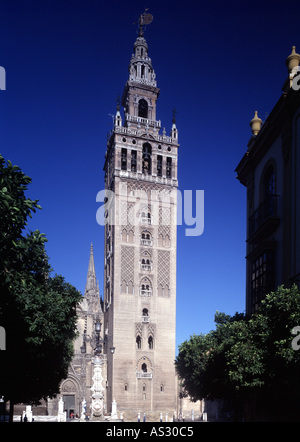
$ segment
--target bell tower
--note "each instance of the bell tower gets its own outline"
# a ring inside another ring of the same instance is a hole
[[[160,413],[172,416],[176,408],[175,353],[176,293],[177,177],[178,133],[174,113],[172,126],[169,137],[156,118],[156,108],[159,91],[144,34],[144,27],[152,21],[152,15],[144,13],[139,17],[139,34],[134,44],[134,52],[129,63],[129,77],[125,86],[121,102],[124,109],[123,119],[118,103],[113,129],[108,140],[104,166],[107,197],[105,207],[105,217],[104,314],[108,370],[107,379],[107,407],[109,411],[113,399],[117,404],[117,412],[123,412],[125,420],[133,420],[139,413],[149,415],[147,420],[158,419]],[[114,355],[108,351],[113,346],[115,350]]]

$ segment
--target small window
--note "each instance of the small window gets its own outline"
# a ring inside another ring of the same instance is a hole
[[[164,392],[164,384],[161,384],[160,387],[160,392]]]
[[[141,349],[141,338],[139,334],[136,338],[136,345],[137,349]]]
[[[128,386],[127,382],[124,386],[124,391],[127,392],[128,390]]]

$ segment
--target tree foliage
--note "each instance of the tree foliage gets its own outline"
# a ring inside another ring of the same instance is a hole
[[[176,367],[186,393],[194,400],[203,399],[225,399],[233,401],[245,401],[254,396],[272,399],[284,398],[293,405],[300,392],[300,352],[292,348],[292,329],[300,324],[300,291],[294,285],[290,290],[282,287],[266,296],[257,312],[247,319],[242,313],[231,317],[221,313],[215,314],[216,329],[205,335],[193,336],[188,340],[182,343],[179,348],[179,353],[176,359]]]
[[[0,156],[0,324],[6,330],[6,350],[0,352],[1,366],[0,394],[13,402],[37,403],[41,398],[55,395],[58,391],[60,381],[67,375],[67,369],[72,357],[72,342],[76,335],[76,305],[81,298],[80,293],[60,276],[50,277],[51,269],[45,249],[46,236],[38,231],[26,232],[27,221],[40,207],[37,200],[26,198],[25,193],[31,180],[19,168]]]

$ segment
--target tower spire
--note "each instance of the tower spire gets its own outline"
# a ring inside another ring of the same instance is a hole
[[[89,265],[88,267],[87,280],[85,290],[85,295],[90,294],[88,293],[92,291],[96,294],[98,293],[99,289],[97,285],[96,275],[95,271],[94,258],[93,249],[93,245],[91,242],[90,251]]]

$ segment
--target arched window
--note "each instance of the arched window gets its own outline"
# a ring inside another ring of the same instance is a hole
[[[141,224],[147,225],[151,225],[152,221],[150,208],[148,207],[144,207],[140,213],[140,220]],[[149,236],[145,238],[142,235],[142,239],[150,238],[150,233]],[[142,233],[146,234],[149,232],[144,232]]]
[[[146,230],[144,230],[143,232],[142,230],[140,242],[142,245],[151,246],[152,244],[152,240],[150,232]],[[149,219],[151,225],[151,214],[149,213],[150,216],[148,218],[148,212],[147,215],[144,211],[144,215],[146,215],[146,218],[144,221],[148,224]],[[143,223],[143,221],[141,222]]]
[[[127,230],[125,229],[122,230],[122,234],[121,237],[122,235],[122,240],[123,242],[127,242]]]
[[[150,321],[148,309],[144,308],[142,311],[142,322],[145,323],[149,323]]]
[[[153,349],[154,347],[154,341],[152,336],[150,335],[148,339],[148,347],[149,349]]]
[[[159,247],[163,247],[164,243],[164,239],[163,234],[159,234],[158,241],[158,243]]]
[[[132,243],[133,241],[134,243],[134,234],[133,230],[130,230],[128,234],[128,242]]]
[[[143,373],[147,373],[147,364],[145,363],[143,363],[141,367]]]
[[[148,104],[146,100],[144,99],[140,99],[138,103],[138,116],[144,118],[148,118]]]
[[[128,294],[134,294],[134,287],[132,282],[130,280],[128,283]]]
[[[141,261],[141,270],[151,271],[151,257],[150,253],[146,250],[142,252]]]
[[[142,279],[140,285],[140,295],[146,297],[150,297],[152,294],[152,289],[151,284],[149,279],[145,277],[145,278]]]
[[[141,349],[141,338],[139,334],[136,338],[136,345],[137,349]]]
[[[123,280],[121,284],[121,293],[125,293],[126,295],[127,291],[127,285],[126,281]]]

